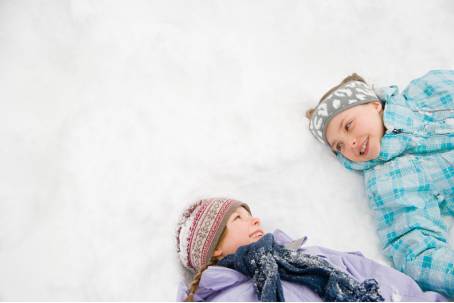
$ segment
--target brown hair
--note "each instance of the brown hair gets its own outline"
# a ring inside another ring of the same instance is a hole
[[[334,91],[346,83],[352,81],[360,81],[364,83],[366,83],[366,82],[362,77],[355,73],[351,74],[353,75],[348,76],[342,80],[342,82],[332,88],[324,94],[321,98],[319,102],[319,104],[329,95]],[[311,119],[313,114],[315,110],[315,108],[312,108],[306,111],[306,117],[309,119]]]
[[[217,259],[213,258],[208,262],[208,263],[198,270],[189,286],[189,291],[188,295],[185,300],[187,302],[191,302],[193,301],[193,297],[195,293],[198,288],[201,278],[203,273],[209,266],[214,265],[217,263]]]
[[[210,261],[205,265],[197,271],[197,272],[194,276],[192,281],[189,286],[189,290],[188,295],[185,300],[187,302],[191,302],[193,301],[193,297],[198,288],[203,272],[210,266],[215,265],[218,261],[219,260],[215,257],[211,257]],[[224,239],[226,235],[227,228],[225,226],[224,229],[220,237],[216,246],[218,246]]]

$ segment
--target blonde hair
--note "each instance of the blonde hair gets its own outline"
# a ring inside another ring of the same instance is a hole
[[[194,276],[189,286],[189,291],[187,296],[185,300],[185,302],[192,302],[195,294],[198,288],[203,272],[210,266],[215,265],[218,261],[219,260],[215,257],[211,257],[210,261],[207,264],[200,268]],[[223,241],[226,235],[226,231],[227,229],[225,226],[224,229],[216,245],[216,248]]]
[[[353,81],[359,81],[365,83],[367,82],[362,78],[362,77],[355,73],[352,73],[354,74],[348,76],[342,80],[342,82],[337,85],[326,92],[321,98],[319,102],[319,104],[329,95],[334,91],[346,83]],[[311,119],[315,110],[315,108],[312,108],[306,111],[306,118]]]

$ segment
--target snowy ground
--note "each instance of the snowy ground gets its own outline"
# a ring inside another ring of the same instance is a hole
[[[325,147],[317,143],[308,132],[304,111],[316,103],[321,94],[348,74],[355,71],[377,86],[396,84],[402,88],[407,82],[433,68],[454,68],[454,1],[335,0],[287,1],[92,1],[86,0],[4,1],[0,2],[0,287],[0,300],[174,300],[178,275],[174,236],[175,223],[183,206],[201,197],[228,196],[248,202],[269,230],[279,227],[294,237],[309,235],[309,244],[321,245],[340,250],[359,250],[369,257],[383,262],[360,176],[344,170]]]

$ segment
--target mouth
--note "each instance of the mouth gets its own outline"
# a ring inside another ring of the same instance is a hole
[[[259,238],[263,236],[264,234],[264,232],[262,230],[258,230],[249,235],[250,238]]]
[[[369,150],[369,137],[367,137],[361,146],[360,151],[359,155],[360,154],[362,156],[366,156],[368,154]]]

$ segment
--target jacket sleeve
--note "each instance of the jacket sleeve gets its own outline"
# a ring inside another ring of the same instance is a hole
[[[412,278],[397,270],[387,265],[383,265],[365,257],[357,253],[344,253],[342,258],[348,272],[359,281],[372,278],[378,281],[381,295],[384,297],[385,301],[446,301],[446,299],[439,293],[429,291],[425,293]]]
[[[427,111],[434,111],[454,109],[454,70],[433,70],[423,76],[412,81],[410,83],[403,92],[403,95],[406,100],[408,106],[413,109]]]
[[[378,232],[386,256],[390,258],[397,269],[407,274],[416,280],[423,289],[437,291],[454,298],[454,252],[447,244],[447,228],[441,217],[439,203],[428,179],[416,164],[411,156],[404,156],[391,161],[365,172],[365,181],[368,195],[377,223]]]
[[[177,292],[176,300],[177,302],[181,302],[185,300],[187,295],[187,288],[185,283],[183,282],[185,281],[180,281],[178,285]]]

